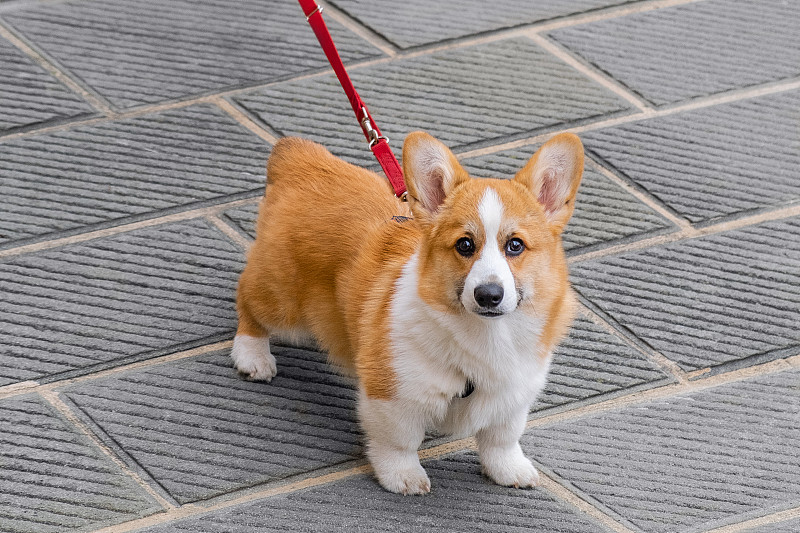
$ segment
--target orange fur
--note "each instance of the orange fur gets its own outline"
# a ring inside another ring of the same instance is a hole
[[[567,267],[559,236],[572,211],[580,176],[573,181],[566,204],[548,215],[538,200],[542,190],[534,175],[538,152],[513,180],[471,179],[450,153],[454,176],[442,176],[446,193],[442,207],[435,213],[420,203],[421,192],[411,172],[406,170],[410,201],[408,206],[393,197],[386,181],[374,173],[341,161],[315,142],[288,137],[276,143],[268,164],[268,185],[260,210],[255,241],[239,284],[237,303],[240,320],[237,334],[262,337],[274,332],[302,330],[313,334],[334,362],[355,373],[368,398],[392,399],[397,387],[388,335],[395,283],[412,254],[419,252],[419,296],[433,308],[453,315],[466,312],[458,302],[458,290],[473,260],[455,253],[454,242],[471,231],[479,248],[484,242],[476,208],[487,187],[495,188],[507,213],[501,243],[512,235],[525,241],[526,252],[507,261],[516,278],[537,288],[536,298],[523,302],[523,312],[544,319],[541,354],[547,354],[567,331],[574,308],[567,278]],[[403,152],[424,139],[420,133],[409,135]],[[556,142],[581,143],[574,135],[556,136]],[[396,215],[410,216],[409,206],[415,218],[401,223],[391,218]]]
[[[257,238],[248,255],[248,260],[239,282],[237,303],[240,319],[238,334],[265,336],[272,332],[301,330],[312,333],[334,362],[351,371],[355,370],[358,345],[375,346],[368,338],[375,333],[368,323],[373,316],[383,316],[385,300],[375,302],[369,287],[380,277],[380,283],[389,283],[394,270],[382,271],[380,265],[371,275],[359,276],[361,283],[353,283],[352,268],[365,246],[371,244],[380,255],[384,242],[369,237],[384,230],[394,215],[410,215],[406,207],[393,197],[386,181],[374,173],[339,160],[317,143],[295,138],[284,138],[275,145],[268,164],[266,193],[261,205],[257,226]],[[361,365],[378,385],[370,387],[375,395],[391,395],[391,368],[380,364],[382,347],[370,356],[376,359]],[[394,252],[398,246],[409,248],[412,244],[404,241],[386,242],[386,254],[405,257],[405,250]],[[361,309],[370,313],[362,316]]]
[[[469,270],[483,245],[486,236],[480,235],[477,206],[486,189],[490,187],[497,191],[504,205],[509,224],[515,231],[509,232],[501,242],[513,236],[522,238],[528,251],[518,257],[508,259],[515,278],[531,283],[537,287],[536,302],[529,302],[527,311],[533,315],[546,318],[541,340],[542,354],[548,354],[566,334],[574,316],[576,303],[569,289],[567,263],[559,236],[574,210],[574,201],[583,171],[583,158],[576,162],[574,171],[579,178],[572,180],[565,205],[556,212],[556,216],[548,218],[538,199],[541,186],[536,183],[533,173],[542,151],[538,151],[512,180],[498,179],[472,180],[455,159],[450,160],[456,170],[452,189],[445,199],[439,214],[433,219],[412,202],[412,207],[419,222],[430,237],[422,241],[420,276],[420,295],[431,307],[448,312],[460,312],[460,303],[456,295],[456,286]],[[472,258],[463,258],[453,251],[456,241],[462,236],[474,236],[479,249]],[[550,142],[581,146],[580,140],[572,134],[562,134],[553,138]],[[464,233],[465,220],[477,235]],[[418,139],[410,139],[405,142],[413,148]],[[417,190],[409,183],[410,194],[415,195]]]

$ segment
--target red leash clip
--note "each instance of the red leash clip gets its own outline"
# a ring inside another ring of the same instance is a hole
[[[358,94],[343,64],[327,27],[321,15],[323,8],[313,0],[298,0],[305,15],[350,102],[356,117],[369,144],[370,149],[382,168],[394,191],[396,197],[406,200],[406,189],[402,170],[388,143],[388,139],[383,136],[368,111],[366,105]]]

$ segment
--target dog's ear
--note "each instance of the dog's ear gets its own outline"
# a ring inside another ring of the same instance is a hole
[[[412,132],[406,137],[403,147],[403,167],[411,210],[416,218],[426,219],[437,213],[445,199],[460,182],[470,179],[467,173],[461,166],[456,158],[446,146],[433,137],[423,132]]]
[[[582,178],[584,163],[584,152],[582,143],[575,134],[563,133],[554,137],[544,144],[531,158],[524,168],[517,173],[514,179],[530,189],[538,199],[545,211],[550,228],[555,233],[561,233],[573,212],[575,197]]]

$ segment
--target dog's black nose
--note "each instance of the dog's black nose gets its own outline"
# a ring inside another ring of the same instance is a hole
[[[494,308],[498,306],[502,300],[504,295],[504,291],[502,286],[496,283],[488,283],[477,286],[474,291],[474,297],[479,306],[486,308]]]

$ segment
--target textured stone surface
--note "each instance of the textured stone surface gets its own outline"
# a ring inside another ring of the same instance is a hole
[[[633,123],[582,134],[587,149],[621,172],[682,216],[695,223],[713,221],[718,218],[768,207],[800,201],[800,91],[796,90]]]
[[[349,381],[335,374],[320,353],[297,349],[272,347],[278,362],[278,375],[269,384],[244,381],[234,370],[227,352],[211,354],[92,381],[68,389],[66,395],[132,457],[179,502],[184,503],[340,463],[361,457],[360,435],[355,418],[355,394]]]
[[[575,211],[563,235],[565,250],[575,250],[608,243],[634,239],[642,236],[666,232],[676,229],[669,221],[642,203],[621,187],[590,167],[586,167],[575,205]],[[535,152],[538,146],[531,146],[462,160],[462,164],[473,176],[488,177],[511,177],[526,164],[528,160]]]
[[[148,494],[49,405],[34,394],[0,401],[0,525],[0,531],[19,533],[59,533],[67,531],[85,531],[155,513],[163,510]]]
[[[0,37],[0,106],[0,134],[30,126],[41,124],[49,121],[87,116],[93,114],[93,109],[79,97],[71,92],[40,66],[6,40]]]
[[[644,532],[674,533],[706,530],[749,513],[765,514],[771,509],[797,506],[800,502],[800,462],[797,457],[796,443],[800,436],[800,371],[793,370],[629,407],[621,410],[583,417],[573,421],[534,429],[525,437],[523,446],[540,462],[592,499],[600,502]]]
[[[653,386],[667,383],[671,379],[653,363],[649,361],[640,353],[586,318],[579,316],[573,324],[569,336],[563,340],[555,352],[546,387],[534,408],[538,410],[583,400],[591,399],[597,396],[645,385]]]
[[[453,148],[489,141],[501,142],[542,130],[631,109],[622,99],[586,78],[527,39],[517,38],[414,57],[352,70],[349,74],[383,133],[389,137],[398,154],[405,134],[415,130],[426,130]],[[235,101],[254,113],[281,134],[307,137],[322,143],[335,154],[362,165],[376,165],[338,82],[332,75],[278,84],[234,97]]]
[[[797,326],[800,315],[800,218],[794,217],[737,230],[576,264],[571,267],[572,279],[578,291],[639,337],[688,371],[746,359],[756,362],[777,357],[800,345],[800,331]]]
[[[401,48],[406,48],[464,36],[527,24],[558,17],[585,12],[627,3],[631,0],[539,0],[532,2],[525,0],[505,0],[490,2],[483,0],[440,0],[433,2],[422,0],[409,0],[390,4],[379,2],[364,3],[357,0],[332,0],[333,4]]]
[[[246,235],[253,239],[256,237],[256,222],[258,214],[259,204],[254,204],[228,210],[224,212],[224,217],[231,223]]]
[[[233,302],[236,283],[243,264],[243,253],[208,222],[196,220],[182,223],[162,225],[86,242],[0,260],[0,320],[4,325],[0,332],[0,386],[17,381],[51,379],[111,366],[232,335],[237,320]]]
[[[709,0],[601,21],[555,31],[549,35],[654,104],[661,105],[692,98],[800,76],[800,34],[797,30],[797,22],[800,18],[800,3],[782,0]]]
[[[432,529],[444,532],[472,532],[489,531],[508,532],[531,531],[546,533],[608,533],[608,529],[556,499],[544,489],[526,490],[500,487],[481,477],[477,456],[472,453],[459,453],[447,458],[423,463],[431,477],[432,492],[422,497],[408,497],[383,491],[371,477],[359,475],[325,486],[262,500],[206,514],[199,517],[141,530],[148,533],[203,533],[283,531],[320,532],[385,531],[410,532]]]
[[[245,0],[236,3],[235,7],[225,0],[174,0],[169,2],[143,0],[132,3],[125,0],[91,0],[40,4],[4,15],[7,21],[114,105],[123,108],[275,80],[326,67],[327,62],[298,5],[294,2]],[[328,20],[334,39],[345,61],[378,56],[380,52],[333,21]]]
[[[76,231],[136,216],[151,215],[160,210],[186,207],[245,193],[259,194],[265,183],[265,163],[269,149],[267,144],[235,122],[217,107],[203,104],[124,120],[104,122],[0,143],[0,244],[39,237],[52,232]]]

